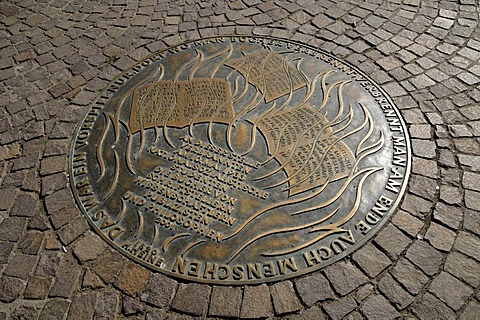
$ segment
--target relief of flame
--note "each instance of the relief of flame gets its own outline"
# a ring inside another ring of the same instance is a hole
[[[157,225],[149,236],[153,245],[160,241],[163,251],[174,241],[183,241],[182,256],[195,249],[199,255],[214,252],[230,263],[240,255],[252,258],[253,253],[246,252],[254,245],[263,242],[261,256],[282,256],[307,248],[330,235],[348,232],[342,226],[352,219],[358,210],[365,181],[382,168],[362,165],[362,160],[382,149],[385,142],[382,133],[375,131],[370,113],[361,103],[344,104],[344,91],[348,88],[350,79],[328,81],[336,72],[331,68],[312,75],[302,68],[308,58],[296,52],[276,52],[269,48],[246,52],[232,59],[233,43],[215,52],[205,52],[198,48],[191,52],[188,59],[180,65],[174,76],[164,80],[165,67],[161,64],[141,83],[117,99],[115,113],[105,113],[105,124],[101,140],[97,147],[97,159],[100,170],[100,182],[105,176],[106,160],[114,169],[116,178],[120,173],[120,162],[124,161],[130,175],[136,175],[135,160],[143,154],[147,146],[146,131],[154,129],[154,144],[173,150],[178,147],[170,132],[187,128],[189,135],[194,136],[199,123],[206,131],[205,138],[209,143],[246,157],[252,156],[257,145],[263,143],[265,151],[259,168],[249,174],[248,181],[264,189],[284,195],[282,199],[259,207],[238,209],[248,212],[225,238],[222,244],[211,243],[205,239],[192,239],[188,233],[180,232],[172,237],[160,238],[161,231]],[[106,155],[104,141],[109,132],[114,135],[113,157]],[[353,183],[355,197],[347,205],[339,200]],[[122,132],[127,136],[126,149],[119,152],[114,148]],[[145,232],[142,212],[137,212],[138,225],[135,236]],[[122,120],[120,116],[122,108],[129,108],[129,121]],[[113,182],[103,198],[108,198],[116,187]],[[122,207],[117,222],[125,216],[125,203]],[[354,146],[345,140],[358,135]],[[218,130],[222,131],[222,142],[218,141]],[[254,225],[269,226],[269,228],[250,228]],[[134,145],[132,141],[137,135],[139,143]],[[303,232],[301,237],[292,236],[299,231]],[[265,241],[274,236],[276,241]],[[119,154],[125,154],[123,161]],[[329,196],[325,196],[327,188]]]

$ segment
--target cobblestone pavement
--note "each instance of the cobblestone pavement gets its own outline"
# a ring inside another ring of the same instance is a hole
[[[478,0],[440,1],[403,0],[379,1],[256,0],[199,2],[191,0],[146,0],[138,2],[125,0],[65,1],[2,0],[0,7],[0,319],[158,319],[287,317],[293,319],[347,318],[390,319],[399,317],[425,319],[478,319],[480,312],[480,86],[480,36]],[[356,65],[383,87],[394,99],[409,126],[413,148],[413,169],[408,190],[400,209],[374,239],[350,257],[310,275],[269,285],[229,287],[182,283],[139,266],[114,251],[92,232],[75,204],[66,181],[67,153],[74,128],[91,101],[115,75],[154,51],[204,36],[234,34],[269,35],[298,40],[318,47]]]

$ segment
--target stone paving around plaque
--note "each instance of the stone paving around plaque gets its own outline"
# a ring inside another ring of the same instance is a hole
[[[358,319],[477,319],[480,314],[480,35],[478,0],[438,1],[407,0],[337,1],[320,0],[274,1],[251,0],[202,2],[189,0],[18,1],[3,0],[0,7],[0,319],[174,319],[219,318]],[[76,206],[68,185],[67,156],[75,127],[94,98],[115,76],[152,52],[202,37],[228,34],[249,34],[293,39],[322,49],[356,66],[384,88],[396,103],[406,121],[412,140],[413,166],[408,188],[400,208],[374,238],[352,255],[320,271],[289,280],[255,286],[228,287],[182,282],[148,270],[119,254],[93,232]]]

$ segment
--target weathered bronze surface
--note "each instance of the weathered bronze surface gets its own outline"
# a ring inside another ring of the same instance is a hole
[[[118,77],[95,100],[77,129],[72,147],[70,163],[70,181],[78,204],[95,231],[124,255],[150,268],[183,279],[218,284],[251,284],[290,278],[321,268],[348,255],[376,233],[396,208],[405,189],[410,170],[410,145],[405,125],[392,101],[381,88],[354,67],[318,49],[294,42],[271,38],[243,36],[230,36],[203,39],[155,53]]]

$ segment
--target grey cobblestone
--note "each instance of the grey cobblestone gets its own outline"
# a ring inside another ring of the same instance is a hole
[[[323,306],[327,313],[331,318],[337,319],[341,319],[346,315],[352,311],[357,307],[357,304],[355,300],[351,297],[343,297],[345,298],[335,300],[328,302],[326,302]]]
[[[176,310],[199,316],[206,314],[211,290],[208,286],[204,285],[196,284],[188,285],[184,284],[180,284],[172,304],[172,308]]]
[[[373,278],[377,276],[381,272],[390,265],[390,261],[388,257],[379,250],[375,248],[372,244],[368,244],[356,252],[353,256],[353,260],[360,265],[361,269],[368,275]]]
[[[426,293],[419,301],[415,303],[412,309],[415,315],[416,315],[420,318],[433,318],[454,319],[455,317],[453,311],[441,301],[430,293]]]
[[[239,315],[241,303],[242,292],[241,288],[237,287],[214,287],[212,290],[211,301],[208,314],[212,316],[234,317],[238,317]]]
[[[321,301],[333,298],[334,296],[334,292],[330,287],[329,283],[325,277],[321,273],[317,273],[312,275],[301,278],[295,281],[295,286],[302,300],[307,306],[311,306],[318,301]]]
[[[91,233],[86,233],[83,237],[77,240],[74,245],[73,250],[75,256],[79,259],[81,263],[84,263],[85,261],[94,260],[103,252],[107,245],[100,237]]]
[[[449,251],[452,247],[455,240],[455,233],[447,228],[435,223],[432,223],[427,231],[425,235],[425,239],[427,239],[433,247],[439,250],[445,251]]]
[[[131,262],[127,262],[124,267],[118,275],[116,279],[114,284],[122,291],[130,295],[135,295],[142,291],[146,284],[148,280],[149,276],[149,272],[143,268],[138,265]]]
[[[460,232],[457,237],[455,241],[454,248],[463,253],[479,261],[480,261],[480,252],[477,250],[480,244],[480,239],[479,237],[466,232]]]
[[[403,289],[399,283],[389,274],[386,274],[380,281],[378,284],[378,287],[383,294],[392,301],[393,305],[400,309],[404,308],[414,301],[414,297],[410,295],[407,291]]]
[[[468,286],[448,273],[442,272],[434,279],[430,285],[429,290],[431,292],[453,309],[457,310],[464,305],[473,292],[473,290]],[[453,291],[452,288],[456,288]]]
[[[33,270],[36,264],[37,257],[23,254],[15,254],[8,264],[4,272],[4,275],[10,276],[26,280],[28,276]]]
[[[418,269],[411,263],[405,259],[401,259],[392,270],[391,273],[396,280],[405,286],[408,291],[413,294],[417,294],[423,287],[424,284],[428,281],[428,277],[424,273]]]
[[[479,235],[480,233],[480,213],[479,211],[471,210],[465,210],[464,219],[464,228]]]
[[[54,277],[56,274],[57,269],[60,261],[61,255],[61,254],[54,251],[46,251],[40,258],[38,262],[38,264],[34,274],[40,276],[47,276]]]
[[[424,215],[429,212],[433,205],[430,201],[425,200],[412,194],[408,193],[407,193],[402,204],[401,208],[413,215],[419,218],[423,218]],[[416,229],[416,225],[412,226],[412,230]],[[409,228],[411,227],[406,227]]]
[[[461,315],[459,319],[464,320],[475,318],[479,313],[480,311],[480,303],[479,305],[478,301],[472,300],[467,306],[463,313]]]
[[[18,305],[12,313],[12,318],[15,319],[34,319],[38,317],[40,312],[40,308],[32,306],[24,305]]]
[[[27,286],[24,293],[24,297],[27,299],[45,299],[47,296],[52,282],[52,278],[48,277],[43,277],[31,276],[28,280]]]
[[[454,206],[450,206],[443,203],[438,203],[436,207],[433,215],[434,219],[443,223],[454,229],[458,229],[461,223],[463,215],[462,210],[459,208]]]
[[[479,192],[467,190],[465,192],[465,206],[470,209],[478,209],[480,205],[480,192]]]
[[[19,240],[25,228],[27,222],[27,218],[15,217],[10,217],[3,220],[0,224],[0,240],[15,241],[15,242]]]
[[[69,244],[81,235],[87,230],[88,230],[88,226],[86,222],[83,218],[84,217],[77,217],[69,223],[59,229],[58,230],[58,235],[60,240],[64,245],[68,245]]]
[[[364,315],[369,319],[395,319],[400,315],[391,304],[381,295],[373,295],[368,297],[364,303],[360,308]]]
[[[55,298],[57,299],[51,299],[47,301],[40,314],[39,318],[46,319],[59,319],[63,318],[67,315],[68,309],[70,305],[70,301],[68,300],[61,299]]]
[[[107,288],[103,290],[98,292],[97,298],[94,310],[94,318],[100,318],[104,317],[113,319],[115,314],[118,314],[120,307],[120,296],[118,292],[110,288]]]
[[[441,263],[443,258],[442,254],[437,251],[430,245],[423,241],[417,241],[407,250],[406,257],[416,265],[423,271],[428,275],[432,275],[436,273]]]
[[[144,292],[141,295],[141,300],[149,303],[159,307],[165,307],[169,305],[173,297],[175,290],[177,286],[177,282],[163,275],[159,274],[155,274],[150,276],[150,278]]]
[[[343,296],[349,293],[357,288],[361,285],[367,282],[367,277],[360,271],[349,262],[342,263],[338,263],[334,265],[328,267],[324,270],[327,276],[335,290]]]
[[[272,298],[275,313],[279,315],[287,313],[291,313],[301,309],[301,304],[297,296],[292,283],[293,282],[287,281],[283,282],[277,283],[270,287],[270,291]]]
[[[56,275],[55,281],[51,288],[49,292],[49,297],[58,297],[69,298],[72,293],[77,286],[77,282],[81,273],[77,270],[72,270],[67,272],[61,272]]]
[[[0,301],[5,302],[11,302],[18,298],[23,292],[26,286],[26,282],[22,280],[14,277],[5,276],[0,277]]]
[[[375,237],[374,242],[380,246],[391,258],[397,259],[398,257],[411,242],[410,238],[404,234],[393,225],[389,224]],[[415,218],[411,217],[411,221],[407,222],[411,225]]]
[[[122,269],[124,265],[124,262],[120,255],[114,253],[109,250],[105,250],[95,262],[93,265],[93,270],[106,282],[112,282]]]
[[[69,309],[67,318],[76,319],[91,319],[94,314],[94,310],[91,306],[95,305],[97,293],[90,291],[80,293],[74,296]]]

